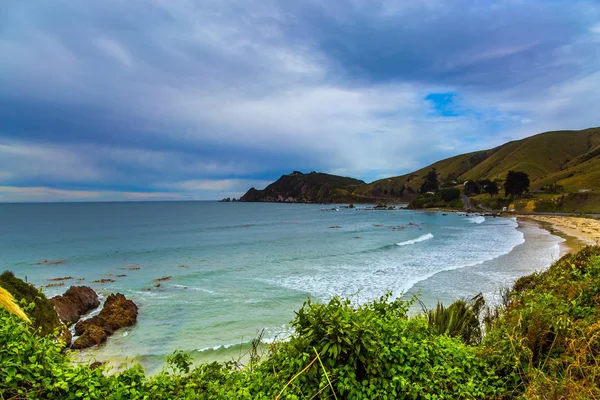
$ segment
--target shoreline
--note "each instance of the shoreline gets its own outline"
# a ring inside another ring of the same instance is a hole
[[[566,240],[561,247],[561,256],[570,253],[574,253],[578,251],[582,248],[589,245],[598,245],[600,242],[600,220],[571,216],[529,215],[516,215],[517,220],[531,221],[536,223],[542,228],[557,236],[561,237]]]

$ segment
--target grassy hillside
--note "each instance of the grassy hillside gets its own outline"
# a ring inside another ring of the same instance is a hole
[[[335,203],[351,202],[364,203],[383,201],[411,201],[416,197],[426,175],[433,167],[437,170],[440,183],[447,186],[460,185],[466,181],[495,180],[504,180],[509,171],[513,170],[527,173],[531,182],[530,189],[534,190],[550,185],[561,185],[566,193],[576,193],[581,190],[600,191],[600,127],[577,131],[557,131],[543,133],[517,141],[513,141],[492,149],[463,154],[439,161],[416,171],[401,176],[386,178],[367,184],[361,180],[321,173],[312,172],[308,175],[297,172],[283,176],[263,190],[250,189],[240,200],[245,201],[296,202]],[[586,209],[594,209],[586,204]],[[569,199],[569,205],[574,202]]]
[[[532,189],[538,189],[543,186],[556,183],[563,186],[567,191],[576,192],[581,189],[600,190],[600,127],[577,131],[557,131],[544,133],[517,141],[510,142],[493,149],[465,154],[442,160],[409,174],[380,180],[358,188],[355,193],[368,196],[396,197],[399,192],[405,197],[416,192],[419,188],[426,174],[434,167],[438,172],[441,183],[454,181],[461,183],[468,180],[497,179],[504,179],[509,170],[523,171],[529,175]]]

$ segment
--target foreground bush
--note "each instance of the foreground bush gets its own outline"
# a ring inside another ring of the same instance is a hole
[[[595,399],[600,397],[600,247],[587,247],[576,254],[563,257],[545,272],[524,277],[517,281],[507,303],[506,308],[492,324],[484,342],[483,355],[494,365],[498,375],[505,379],[506,397],[511,398],[520,393],[526,398],[539,399]]]
[[[385,297],[365,305],[354,308],[349,301],[335,298],[327,304],[305,303],[293,323],[297,333],[288,341],[271,346],[262,361],[237,369],[231,364],[203,364],[191,370],[188,357],[179,352],[169,358],[171,369],[147,379],[139,365],[116,375],[105,376],[101,368],[93,370],[87,366],[73,365],[52,337],[40,337],[30,332],[24,322],[4,311],[0,311],[0,383],[0,398],[108,398],[112,399],[237,398],[283,398],[288,399],[337,397],[351,399],[375,398],[380,399],[435,399],[486,398],[498,391],[494,374],[483,359],[476,356],[475,349],[454,338],[435,335],[423,317],[408,319],[406,314],[409,304],[400,300],[391,302]]]
[[[188,355],[178,351],[169,357],[165,371],[148,378],[139,365],[114,375],[107,375],[103,369],[73,364],[52,336],[39,337],[22,320],[0,308],[0,399],[309,399],[506,399],[519,398],[542,399],[591,399],[600,397],[600,279],[600,248],[586,248],[576,255],[564,257],[545,272],[520,279],[506,298],[505,306],[487,315],[487,334],[480,344],[480,332],[474,322],[482,306],[477,297],[470,302],[459,301],[447,308],[439,307],[426,316],[406,317],[410,302],[384,297],[364,305],[355,306],[348,300],[335,298],[326,304],[305,303],[292,322],[296,332],[289,341],[273,344],[259,361],[253,356],[244,368],[234,363],[202,364],[193,368]]]

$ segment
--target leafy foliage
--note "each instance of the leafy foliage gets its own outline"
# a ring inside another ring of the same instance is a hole
[[[529,188],[530,182],[528,174],[524,172],[512,170],[508,172],[504,185],[505,195],[508,196],[515,196],[519,197]]]
[[[421,193],[432,192],[436,192],[439,188],[438,174],[435,168],[434,168],[429,171],[425,177],[422,185],[421,186],[420,191]]]
[[[499,189],[497,183],[488,179],[486,179],[479,182],[479,183],[485,193],[489,194],[490,196],[491,197],[498,194],[499,193]]]
[[[440,193],[442,200],[446,202],[451,202],[456,200],[460,198],[460,190],[456,188],[445,188],[447,189],[442,189]]]
[[[351,300],[334,297],[327,304],[305,302],[292,323],[296,333],[288,341],[271,344],[263,358],[244,366],[234,363],[205,363],[194,366],[188,354],[177,352],[167,358],[167,365],[163,371],[149,378],[138,365],[116,374],[106,374],[105,366],[93,369],[88,366],[73,363],[52,335],[40,336],[32,332],[24,321],[0,308],[0,398],[29,399],[279,399],[510,399],[514,398],[551,399],[592,399],[600,396],[600,248],[588,247],[577,254],[564,257],[544,272],[521,278],[505,297],[504,306],[487,315],[486,335],[482,342],[479,315],[484,303],[480,295],[467,302],[460,300],[445,308],[441,305],[425,315],[409,317],[407,313],[412,303],[386,296],[363,305],[354,305]]]
[[[478,184],[474,181],[466,181],[464,185],[464,191],[466,195],[473,195],[478,194],[480,193],[480,189]]]
[[[577,254],[565,256],[544,272],[519,279],[510,295],[506,310],[494,322],[484,341],[484,356],[494,365],[499,376],[503,376],[506,381],[507,388],[528,398],[577,399],[600,398],[600,363],[600,251],[599,247],[586,247]]]
[[[32,321],[32,328],[39,331],[43,335],[48,335],[53,333],[55,329],[62,326],[62,325],[55,311],[53,305],[44,295],[44,294],[32,285],[21,280],[15,277],[11,271],[6,271],[0,275],[0,286],[8,291],[16,300],[22,304],[27,304],[34,303],[35,307],[25,310]]]
[[[426,313],[429,327],[436,333],[440,335],[444,334],[453,337],[460,337],[466,344],[475,345],[480,343],[482,339],[482,333],[480,321],[480,314],[485,304],[483,296],[481,293],[468,301],[460,300],[456,301],[446,308],[444,305],[438,302],[436,309],[427,311]]]

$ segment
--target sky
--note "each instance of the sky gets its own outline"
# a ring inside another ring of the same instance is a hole
[[[405,0],[199,0],[107,0],[95,2],[72,0],[0,2],[0,202],[43,201],[200,200],[239,197],[252,186],[260,189],[292,170],[327,172],[371,181],[408,172],[450,156],[487,148],[549,130],[582,129],[600,125],[600,0]]]

